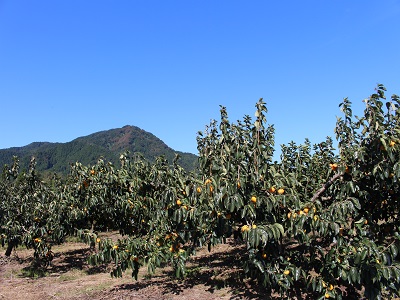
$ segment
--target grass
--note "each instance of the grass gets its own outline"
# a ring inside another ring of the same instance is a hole
[[[49,274],[49,272],[44,268],[38,268],[31,265],[21,269],[21,270],[18,276],[23,277],[28,277],[32,279],[36,279],[48,276]]]
[[[66,273],[62,274],[58,277],[58,281],[62,282],[66,281],[70,281],[78,279],[84,276],[87,276],[86,272],[83,271],[78,269],[73,269],[71,270],[70,270]]]
[[[187,277],[197,277],[201,272],[203,268],[200,266],[195,266],[193,267],[187,267],[186,273],[187,275]]]

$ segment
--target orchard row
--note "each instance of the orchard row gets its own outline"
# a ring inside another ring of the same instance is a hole
[[[28,171],[20,172],[17,157],[10,166],[5,166],[0,183],[0,239],[8,256],[19,244],[34,249],[36,264],[44,266],[53,258],[52,245],[64,243],[66,236],[77,235],[91,245],[94,250],[88,261],[92,264],[114,263],[113,276],[120,276],[129,268],[136,279],[139,268],[145,264],[151,273],[158,267],[170,263],[178,277],[186,275],[185,261],[200,247],[206,246],[210,249],[230,237],[245,245],[243,264],[244,275],[254,279],[265,288],[266,293],[278,292],[283,297],[292,297],[304,293],[311,299],[362,297],[373,299],[399,296],[400,282],[399,189],[400,167],[399,151],[400,135],[400,98],[395,95],[386,100],[384,87],[379,85],[374,93],[365,101],[366,105],[361,117],[353,116],[350,100],[345,99],[340,106],[344,116],[337,120],[335,131],[338,147],[336,152],[331,137],[313,147],[307,139],[303,145],[292,143],[282,146],[281,162],[273,162],[274,144],[274,126],[266,124],[267,109],[262,99],[256,104],[255,121],[247,116],[241,121],[230,123],[225,107],[221,107],[221,121],[213,122],[198,134],[199,170],[189,173],[179,166],[178,158],[171,164],[161,157],[150,163],[138,155],[121,154],[121,166],[117,167],[100,159],[96,165],[84,166],[78,162],[72,165],[69,175],[62,179],[56,177],[43,181],[36,172],[34,157]],[[98,237],[98,233],[109,229],[118,230],[124,238],[116,242]]]

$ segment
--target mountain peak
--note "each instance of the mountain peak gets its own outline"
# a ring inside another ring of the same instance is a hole
[[[133,125],[126,125],[121,128],[100,131],[86,136],[80,137],[66,143],[39,143],[35,142],[23,147],[18,147],[0,150],[0,165],[8,164],[12,163],[12,156],[16,155],[20,158],[21,168],[26,168],[32,155],[37,158],[37,167],[39,171],[58,172],[67,173],[69,169],[69,164],[78,161],[85,165],[97,163],[96,162],[99,157],[104,157],[105,159],[118,165],[120,154],[126,151],[132,153],[141,153],[143,157],[151,161],[157,157],[163,155],[171,163],[177,153],[181,158],[179,162],[186,170],[193,170],[197,164],[197,156],[193,154],[176,151],[167,146],[164,142],[151,133]]]

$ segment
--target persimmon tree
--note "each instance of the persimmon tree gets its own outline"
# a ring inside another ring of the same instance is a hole
[[[19,159],[15,157],[11,167],[5,166],[3,172],[0,187],[0,205],[1,223],[0,232],[2,245],[6,247],[5,255],[10,256],[13,249],[22,244],[29,248],[34,249],[35,262],[39,265],[46,265],[52,260],[53,256],[51,249],[52,245],[60,243],[65,239],[64,231],[60,227],[61,221],[59,217],[62,210],[62,205],[58,200],[59,193],[51,186],[57,186],[59,181],[57,177],[53,178],[46,184],[41,180],[36,171],[36,162],[34,158],[31,159],[29,169],[25,172],[19,172]]]
[[[173,265],[177,277],[186,275],[185,261],[199,248],[206,245],[209,249],[233,236],[243,247],[243,275],[255,280],[265,288],[266,293],[278,293],[283,297],[300,297],[304,295],[311,299],[362,297],[373,299],[396,297],[400,288],[399,242],[399,163],[400,105],[398,95],[386,100],[384,86],[378,85],[375,93],[365,100],[365,109],[359,117],[353,115],[351,103],[347,98],[340,105],[344,117],[338,117],[335,129],[337,150],[331,137],[313,146],[307,138],[303,144],[290,143],[281,147],[280,163],[273,161],[275,131],[273,125],[267,124],[267,105],[261,98],[256,104],[255,120],[248,116],[235,123],[229,121],[227,109],[221,106],[221,122],[212,121],[203,132],[198,132],[199,169],[192,173],[186,172],[179,164],[179,158],[170,164],[163,156],[150,163],[138,155],[121,154],[119,168],[101,159],[93,166],[84,166],[78,162],[72,165],[70,173],[63,182],[55,180],[44,183],[34,171],[34,160],[27,173],[19,173],[17,160],[4,170],[1,182],[1,242],[8,245],[7,253],[21,243],[35,249],[35,255],[44,258],[51,256],[51,244],[63,242],[67,235],[77,235],[90,244],[95,252],[88,258],[91,264],[114,263],[113,276],[121,276],[124,271],[131,269],[133,277],[137,278],[139,267],[146,265],[150,273],[167,263]],[[122,237],[117,241],[100,238],[99,232],[109,229],[120,231]]]
[[[398,96],[394,96],[386,104],[387,111],[383,112],[384,87],[378,86],[377,92],[368,99],[363,117],[353,118],[350,101],[346,98],[340,106],[345,118],[338,118],[335,131],[339,147],[336,153],[331,137],[313,147],[307,139],[303,145],[292,143],[282,146],[281,163],[272,162],[274,147],[274,127],[266,123],[266,106],[262,99],[257,103],[254,121],[248,116],[234,124],[229,121],[226,108],[221,106],[221,122],[214,121],[202,132],[198,133],[199,169],[196,174],[187,174],[176,164],[171,167],[164,162],[140,167],[131,166],[122,171],[131,187],[118,202],[123,203],[137,203],[134,213],[121,216],[121,231],[129,236],[115,244],[110,241],[102,241],[99,246],[100,251],[90,259],[95,263],[113,260],[116,265],[113,275],[118,276],[130,266],[133,270],[133,276],[137,276],[138,266],[147,264],[150,271],[169,261],[174,265],[177,276],[185,275],[185,260],[200,246],[206,245],[211,248],[234,234],[240,236],[246,248],[243,268],[246,275],[259,281],[269,292],[279,292],[282,296],[289,297],[305,293],[313,298],[330,298],[357,297],[362,293],[370,299],[396,295],[399,285],[398,242],[398,138],[399,126]],[[131,217],[131,223],[139,224],[143,229],[130,232],[124,231]],[[145,201],[152,203],[152,210],[143,210]]]

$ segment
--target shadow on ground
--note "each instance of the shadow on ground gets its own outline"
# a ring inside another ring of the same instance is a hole
[[[206,287],[206,291],[212,294],[216,291],[225,288],[233,295],[230,299],[267,299],[268,296],[265,289],[259,286],[256,282],[252,282],[244,279],[243,275],[242,262],[244,251],[243,247],[234,245],[231,241],[227,252],[216,252],[208,254],[204,254],[198,257],[194,257],[188,260],[187,275],[184,279],[172,279],[174,275],[173,270],[163,271],[160,275],[156,275],[147,280],[139,281],[128,284],[124,284],[114,287],[113,291],[122,290],[128,290],[137,291],[152,286],[157,286],[161,290],[163,295],[172,294],[179,296],[186,290],[202,284]]]

